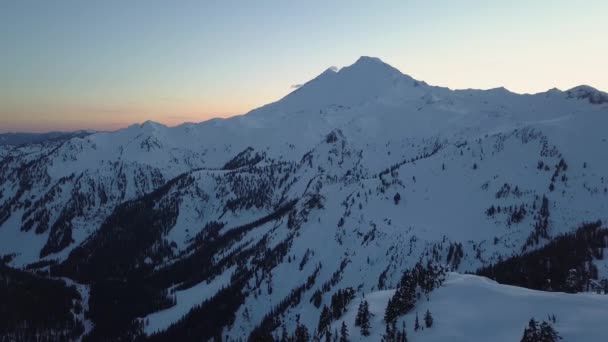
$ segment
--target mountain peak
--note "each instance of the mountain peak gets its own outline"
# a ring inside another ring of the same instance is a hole
[[[568,90],[566,92],[569,98],[575,98],[581,100],[585,99],[589,101],[589,103],[594,104],[601,104],[608,103],[608,94],[600,91],[593,87],[586,85],[582,85],[575,87]]]
[[[356,64],[368,63],[367,64],[371,63],[386,64],[381,59],[377,57],[365,56],[361,56],[355,63]]]
[[[141,128],[153,129],[157,129],[166,128],[166,126],[160,123],[151,120],[147,120],[141,124]]]
[[[167,128],[168,127],[160,123],[151,120],[147,120],[143,122],[138,124],[133,124],[127,127],[127,129],[132,131],[139,132],[158,132],[162,130]]]
[[[376,74],[389,72],[388,73],[392,74],[402,74],[400,71],[376,57],[361,56],[355,63],[351,65],[340,70],[340,72],[345,72],[349,70],[357,70],[358,73],[363,72],[376,73]]]
[[[418,98],[426,91],[419,86],[427,84],[417,81],[376,57],[362,56],[355,63],[342,68],[330,67],[313,79],[300,86],[281,100],[257,109],[249,113],[257,113],[278,112],[284,113],[319,112],[329,106],[335,106],[349,108],[360,106],[386,97],[399,98],[413,97]]]

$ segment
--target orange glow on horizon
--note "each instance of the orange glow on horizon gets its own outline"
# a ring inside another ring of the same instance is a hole
[[[0,120],[0,133],[11,132],[27,132],[38,133],[54,131],[70,131],[85,130],[112,131],[122,129],[134,124],[139,124],[149,120],[157,122],[170,127],[176,126],[188,122],[197,123],[216,118],[226,118],[246,113],[244,112],[224,112],[208,114],[204,112],[191,112],[191,114],[176,115],[145,112],[138,112],[120,113],[121,117],[113,120],[107,120],[99,119],[93,112],[86,115],[75,116],[71,114],[56,113],[42,120],[34,119],[27,115],[14,114],[10,115],[0,112],[0,118],[8,118]]]

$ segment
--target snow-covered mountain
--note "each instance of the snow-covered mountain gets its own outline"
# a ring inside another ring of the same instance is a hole
[[[375,58],[361,57],[355,64],[338,70],[331,68],[278,101],[236,117],[170,127],[152,122],[66,140],[0,149],[0,253],[11,267],[36,269],[92,286],[90,319],[95,325],[93,336],[109,338],[139,330],[160,340],[171,336],[204,339],[221,336],[225,339],[247,338],[260,324],[278,334],[282,326],[291,333],[299,323],[314,332],[321,309],[338,289],[353,288],[358,295],[393,288],[404,270],[419,261],[443,264],[459,272],[471,271],[547,245],[558,235],[575,231],[583,223],[608,220],[608,95],[588,86],[529,95],[514,94],[503,88],[487,90],[451,90],[415,80]],[[597,281],[608,276],[608,267],[598,256],[584,266],[595,265]],[[131,295],[145,285],[147,289],[140,297]],[[109,319],[109,312],[125,311]],[[202,320],[210,322],[203,327],[195,323]],[[522,328],[530,317],[522,317]]]
[[[59,141],[68,140],[75,137],[84,137],[90,134],[94,133],[94,131],[88,130],[81,130],[83,131],[65,132],[34,133],[4,133],[0,134],[0,146],[14,146],[30,144],[37,144],[49,141]]]
[[[452,273],[448,277],[444,285],[435,291],[414,310],[401,318],[396,325],[399,329],[405,323],[408,341],[440,342],[445,341],[520,341],[530,319],[549,321],[555,316],[554,328],[565,341],[576,341],[599,342],[606,340],[603,318],[608,314],[608,296],[593,294],[577,294],[551,293],[498,284],[482,277]],[[350,303],[342,319],[332,323],[332,331],[340,331],[342,321],[346,324],[352,341],[380,341],[385,333],[384,310],[395,290],[386,290],[368,293],[364,299],[358,298]],[[363,299],[369,303],[371,320],[369,336],[362,336],[359,328],[354,325],[358,307]],[[428,310],[433,320],[431,327],[426,327],[423,317]],[[414,328],[417,314],[419,318],[419,329]]]

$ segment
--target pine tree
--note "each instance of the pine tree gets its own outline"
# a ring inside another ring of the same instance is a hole
[[[521,342],[538,342],[539,340],[538,327],[537,322],[533,319],[535,318],[531,318],[529,322],[527,327],[525,328],[524,333],[522,337]]]
[[[407,333],[405,328],[405,324],[403,321],[402,329],[399,331],[397,330],[395,321],[390,323],[386,323],[385,333],[382,336],[381,342],[406,342],[408,341],[407,337]]]
[[[326,329],[325,334],[325,342],[332,342],[332,336],[331,329]]]
[[[405,314],[413,308],[416,302],[416,294],[417,282],[413,273],[408,270],[403,273],[402,277],[393,297],[389,301],[386,309],[384,318],[386,322],[391,322],[401,315]]]
[[[330,307],[333,315],[333,319],[339,319],[345,311],[348,304],[354,297],[354,290],[351,288],[344,288],[346,289],[341,289],[337,291],[334,295],[332,295]]]
[[[332,319],[332,313],[328,306],[326,305],[325,305],[322,310],[319,319],[318,328],[316,329],[320,332],[327,330],[330,326]]]
[[[558,335],[558,334],[550,324],[544,321],[543,321],[541,325],[540,326],[539,338],[538,342],[556,342],[562,338]]]
[[[399,301],[398,306],[399,310],[399,314],[404,314],[410,311],[414,306],[416,302],[416,291],[417,283],[415,278],[410,271],[406,271],[402,277],[399,288]]]
[[[570,269],[568,273],[568,275],[565,281],[566,282],[565,287],[566,291],[572,293],[580,292],[583,288],[582,284],[583,282],[579,273],[576,269]]]
[[[305,325],[301,324],[300,325],[299,321],[295,331],[295,342],[308,342],[310,339],[310,335]]]
[[[416,313],[416,316],[414,330],[417,331],[421,328],[420,327],[418,313]]]
[[[405,322],[402,322],[402,328],[400,332],[398,334],[397,338],[397,342],[406,342],[408,341],[407,336],[405,325]]]
[[[393,298],[389,298],[386,309],[385,308],[384,321],[387,323],[393,322],[396,318],[397,317],[397,313],[395,308],[395,304],[393,302]]]
[[[359,327],[361,326],[361,322],[363,313],[363,301],[361,301],[359,306],[358,309],[357,314],[355,320],[355,326]]]
[[[367,301],[363,300],[359,306],[357,316],[355,321],[355,325],[361,327],[361,334],[364,336],[369,336],[370,332],[370,318],[369,305]]]
[[[282,331],[281,335],[280,342],[289,342],[290,339],[287,333],[285,326],[282,326]]]
[[[385,332],[382,336],[381,342],[397,342],[396,339],[396,331],[395,322],[393,321],[391,322],[386,322],[385,328]]]
[[[432,327],[433,323],[433,318],[429,310],[427,310],[424,317],[425,325],[428,328]]]
[[[349,342],[349,338],[348,331],[347,327],[344,321],[342,321],[342,324],[340,332],[340,342]]]
[[[367,301],[364,301],[363,314],[361,324],[361,334],[364,336],[369,336],[370,334],[370,318],[369,305]]]

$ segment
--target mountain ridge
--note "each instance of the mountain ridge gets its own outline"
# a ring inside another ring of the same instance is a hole
[[[607,107],[593,90],[585,87],[566,92],[519,95],[502,88],[491,90],[452,90],[421,83],[374,58],[363,58],[351,66],[322,74],[277,102],[233,118],[169,127],[149,121],[120,130],[0,150],[0,255],[8,266],[80,283],[89,293],[87,321],[83,322],[92,339],[166,338],[203,340],[220,336],[227,341],[262,333],[277,335],[283,327],[291,333],[301,324],[314,331],[323,307],[332,305],[334,296],[352,291],[357,296],[396,287],[403,272],[419,262],[437,264],[458,272],[472,272],[518,255],[536,251],[577,230],[584,222],[597,222],[602,227],[608,220],[608,163],[605,132]],[[573,266],[585,281],[596,283],[608,278],[608,265],[598,251],[588,260]],[[201,320],[215,322],[207,329],[199,324]]]

